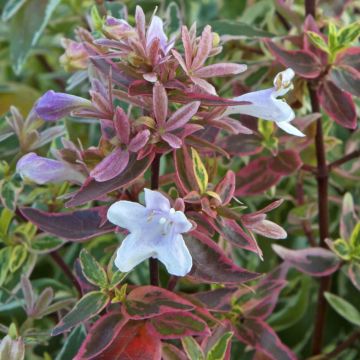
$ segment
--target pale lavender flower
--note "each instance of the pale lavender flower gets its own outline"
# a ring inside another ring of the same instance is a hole
[[[184,213],[171,208],[169,200],[159,192],[145,189],[145,207],[138,203],[126,201],[119,201],[113,204],[109,209],[107,214],[108,220],[119,227],[127,229],[130,233],[123,241],[117,252],[115,263],[121,272],[128,272],[141,262],[151,257],[156,258],[163,263],[170,274],[178,276],[184,276],[189,273],[192,267],[192,258],[181,234],[192,230],[192,225],[187,219]]]
[[[293,86],[291,81],[294,76],[294,71],[290,68],[282,72],[278,73],[274,79],[274,87],[267,89],[249,93],[233,98],[234,101],[248,101],[252,104],[244,105],[229,106],[223,115],[224,116],[235,114],[244,114],[271,121],[275,121],[276,125],[286,132],[293,135],[302,137],[306,136],[289,122],[296,118],[293,109],[285,102],[277,97],[285,95],[288,91],[292,90]]]
[[[155,15],[151,18],[151,22],[148,28],[146,36],[146,45],[148,49],[155,38],[159,38],[160,47],[164,53],[165,54],[167,54],[174,44],[174,41],[172,41],[168,42],[168,38],[164,31],[163,24],[163,22],[161,18]]]
[[[35,153],[32,152],[25,155],[17,162],[16,170],[20,175],[23,178],[29,179],[37,184],[54,183],[62,183],[60,182],[68,181],[80,184],[85,180],[85,176],[79,171],[69,164],[58,160],[54,160],[39,156]]]
[[[72,111],[87,108],[92,108],[92,103],[88,100],[77,96],[71,95],[64,93],[58,93],[51,90],[45,93],[38,101],[35,107],[36,112],[43,120],[50,121],[55,121],[60,119],[70,114]]]

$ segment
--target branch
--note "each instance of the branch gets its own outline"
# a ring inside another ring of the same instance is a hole
[[[360,339],[360,331],[356,331],[348,337],[345,341],[341,343],[331,352],[327,354],[325,354],[325,359],[329,359],[336,358],[341,352],[345,350],[349,347],[355,342]]]
[[[155,190],[158,189],[159,185],[159,181],[160,163],[161,154],[157,154],[154,159],[151,165],[151,189]],[[150,284],[155,286],[159,286],[159,267],[158,260],[150,257],[149,262],[150,280]]]
[[[360,150],[354,150],[354,151],[337,160],[333,162],[328,165],[328,169],[329,171],[333,169],[334,167],[338,167],[346,163],[347,162],[357,158],[360,158]]]

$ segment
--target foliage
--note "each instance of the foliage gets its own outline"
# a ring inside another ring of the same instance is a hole
[[[360,322],[360,245],[359,194],[360,158],[358,116],[360,88],[359,5],[358,1],[336,1],[230,0],[141,2],[89,0],[0,0],[0,39],[2,60],[0,71],[0,359],[79,359],[165,359],[217,360],[238,359],[357,359],[360,352],[359,330]]]

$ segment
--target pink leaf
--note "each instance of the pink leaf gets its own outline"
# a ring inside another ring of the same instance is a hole
[[[87,209],[77,210],[72,212],[58,213],[51,213],[32,208],[21,208],[20,210],[23,216],[42,230],[59,237],[73,241],[83,241],[99,235],[114,231],[115,227],[110,223],[106,221],[107,208],[103,206]]]
[[[227,205],[231,200],[234,195],[236,178],[235,180],[235,174],[232,170],[228,170],[224,178],[219,182],[215,188],[215,192],[219,195],[222,201],[222,205]]]
[[[161,138],[166,142],[174,149],[182,148],[181,147],[183,142],[182,141],[179,137],[173,134],[169,133],[166,133],[161,135]]]
[[[247,66],[242,64],[228,63],[219,63],[207,66],[206,66],[199,69],[194,72],[194,75],[201,78],[207,78],[223,76],[227,76],[244,72],[247,68]]]
[[[176,129],[181,128],[188,122],[190,121],[192,117],[196,114],[200,104],[199,100],[185,105],[180,108],[174,113],[169,118],[166,123],[166,129],[167,131],[171,131]]]
[[[192,69],[197,69],[202,66],[207,59],[209,55],[212,48],[212,41],[213,43],[211,28],[208,24],[204,29],[201,36],[196,55],[192,63]]]
[[[122,143],[124,144],[128,144],[129,140],[130,132],[130,125],[129,120],[123,109],[121,107],[117,107],[115,112],[114,119],[114,124],[116,131],[117,135]]]
[[[168,110],[168,100],[165,88],[163,86],[161,83],[157,82],[154,86],[153,91],[153,109],[155,116],[157,122],[159,126],[163,127],[165,124],[166,119]]]
[[[315,78],[319,76],[321,72],[321,66],[319,60],[310,52],[302,50],[285,50],[279,47],[270,41],[265,41],[270,51],[281,64],[287,67],[291,68],[299,75],[306,78]]]
[[[122,173],[127,166],[129,161],[129,152],[125,150],[125,151],[120,148],[118,148],[107,156],[90,172],[90,176],[94,178],[97,182],[104,182],[112,179]]]
[[[346,128],[355,129],[357,125],[357,121],[356,110],[355,105],[350,94],[340,89],[331,81],[325,81],[318,90],[319,99],[322,106],[325,112],[334,120],[340,125]]]
[[[185,58],[186,68],[190,68],[191,67],[192,59],[192,48],[191,41],[190,37],[189,32],[186,26],[182,26],[182,40],[184,48]]]
[[[204,234],[197,231],[192,231],[191,236],[186,236],[186,242],[193,259],[193,267],[190,276],[197,280],[210,283],[217,282],[225,284],[239,284],[257,278],[259,274],[251,272],[236,265],[227,257],[218,245]]]
[[[334,254],[330,251],[326,249],[317,247],[298,250],[291,250],[281,246],[277,245],[272,245],[273,250],[285,261],[286,261],[300,271],[307,274],[314,276],[326,276],[331,274],[339,268],[340,264],[340,259]]]
[[[146,129],[139,132],[137,134],[130,142],[128,147],[130,152],[137,152],[143,148],[145,146],[149,139],[150,135],[150,131]]]

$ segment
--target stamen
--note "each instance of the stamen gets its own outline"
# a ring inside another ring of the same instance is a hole
[[[169,212],[171,213],[169,214],[175,214],[175,212],[176,212],[174,208],[171,208]]]

